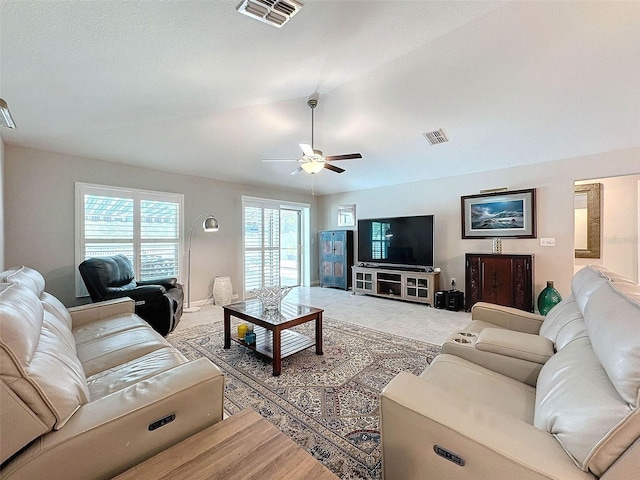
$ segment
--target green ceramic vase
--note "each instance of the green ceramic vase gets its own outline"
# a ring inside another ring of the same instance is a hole
[[[542,290],[539,295],[537,301],[538,309],[541,315],[545,315],[557,304],[562,300],[561,296],[558,291],[554,287],[554,281],[547,281],[547,287]]]

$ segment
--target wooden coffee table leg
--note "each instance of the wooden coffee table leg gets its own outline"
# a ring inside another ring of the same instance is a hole
[[[231,335],[230,328],[231,330],[230,312],[229,312],[225,310],[224,313],[224,349],[230,349],[231,339]]]
[[[277,328],[273,330],[272,341],[273,352],[272,350],[273,357],[272,359],[273,371],[273,376],[279,376],[281,373],[281,366],[282,362],[281,353],[281,329]]]
[[[322,326],[322,316],[323,316],[322,312],[319,312],[316,319],[315,323],[316,329],[315,335],[316,347],[316,355],[322,355],[323,353]]]

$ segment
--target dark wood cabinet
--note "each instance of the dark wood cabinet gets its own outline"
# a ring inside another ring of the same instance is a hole
[[[319,271],[320,281],[320,286],[325,287],[335,287],[347,290],[351,287],[352,276],[350,270],[353,263],[354,237],[352,230],[330,230],[326,231],[321,231],[319,235],[320,251]]]
[[[506,254],[477,254],[467,253],[466,258],[465,291],[466,307],[468,311],[476,302],[483,301],[516,308],[530,312],[534,312],[533,282],[534,255]]]

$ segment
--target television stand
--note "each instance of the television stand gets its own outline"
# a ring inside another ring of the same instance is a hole
[[[367,267],[353,266],[352,270],[353,278],[353,294],[359,293],[407,301],[419,302],[434,306],[434,294],[439,288],[439,273],[435,272],[417,271],[413,269],[408,271],[405,267],[392,269],[388,267]]]
[[[427,267],[406,266],[382,265],[377,266],[369,266],[365,268],[371,268],[379,270],[392,270],[398,271],[421,272],[427,272]]]

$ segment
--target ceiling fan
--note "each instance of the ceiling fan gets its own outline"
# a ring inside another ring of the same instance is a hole
[[[304,171],[310,174],[315,174],[323,169],[327,169],[337,173],[343,173],[345,170],[328,162],[341,160],[358,159],[363,157],[360,153],[345,154],[341,155],[324,156],[322,151],[314,148],[314,110],[318,102],[314,97],[308,100],[307,105],[311,108],[312,118],[311,145],[305,144],[299,144],[304,155],[298,160],[283,160],[286,161],[296,161],[301,164],[289,174],[292,175],[297,174]],[[266,161],[279,161],[277,160],[263,160]]]

